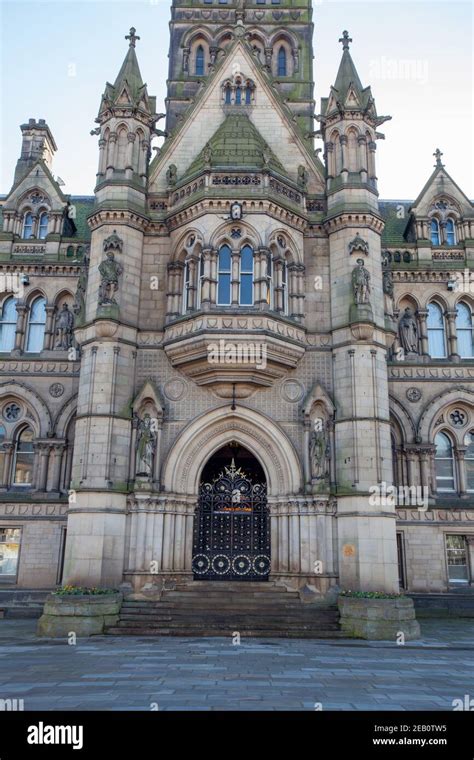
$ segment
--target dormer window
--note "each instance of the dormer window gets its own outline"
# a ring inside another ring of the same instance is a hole
[[[31,212],[27,212],[24,216],[22,235],[22,239],[29,239],[33,237],[33,216]]]
[[[45,239],[48,233],[48,212],[44,212],[40,214],[39,222],[38,235],[39,239]]]
[[[454,220],[452,218],[448,218],[446,222],[445,232],[446,240],[447,245],[452,246],[456,245],[456,236]]]
[[[431,237],[431,245],[440,245],[440,232],[439,223],[437,218],[432,218],[430,231]]]

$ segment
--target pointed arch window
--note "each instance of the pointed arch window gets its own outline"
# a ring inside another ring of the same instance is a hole
[[[252,101],[252,89],[251,87],[248,83],[245,89],[245,101],[246,105],[250,105]]]
[[[225,88],[225,103],[226,105],[230,105],[232,101],[231,99],[232,93],[232,89],[229,83]]]
[[[437,490],[439,492],[455,492],[455,474],[453,448],[452,443],[448,435],[443,432],[439,432],[435,438],[435,445],[436,449],[435,456],[435,467]]]
[[[18,433],[15,443],[13,465],[13,485],[32,486],[32,477],[34,453],[33,448],[33,430],[29,427],[25,427]]]
[[[192,308],[192,290],[191,269],[190,262],[189,260],[185,262],[184,273],[183,303],[183,314],[187,314],[185,313]]]
[[[239,301],[240,305],[253,305],[254,301],[253,289],[254,273],[254,255],[253,250],[248,244],[242,248],[240,258],[240,286]]]
[[[440,245],[440,233],[439,222],[437,218],[432,218],[430,227],[431,243],[433,245]]]
[[[242,89],[240,84],[236,87],[235,92],[235,104],[237,105],[241,105],[242,103]]]
[[[458,352],[462,358],[470,358],[474,357],[474,338],[472,314],[470,307],[466,303],[460,302],[457,307],[456,325]]]
[[[48,233],[48,212],[42,212],[39,219],[39,231],[38,235],[39,239],[45,239]]]
[[[428,347],[429,353],[432,358],[446,358],[446,347],[445,324],[442,309],[438,304],[432,302],[428,304],[427,330],[428,328]]]
[[[24,216],[22,234],[22,239],[29,239],[33,237],[33,216],[31,212],[27,212]]]
[[[285,47],[281,46],[278,52],[277,64],[277,72],[278,76],[282,76],[283,77],[287,76],[287,55]]]
[[[203,76],[205,72],[205,55],[203,46],[199,45],[196,51],[195,64],[195,74],[198,76]]]
[[[43,351],[46,317],[46,301],[44,297],[38,297],[32,304],[29,315],[28,324],[27,335],[26,352],[37,353]]]
[[[446,240],[447,245],[452,246],[456,245],[456,239],[455,224],[453,218],[448,218],[446,222],[445,232]]]
[[[4,302],[1,313],[0,328],[0,352],[9,352],[14,348],[17,319],[17,312],[16,308],[17,300],[12,296],[7,298]]]
[[[220,248],[218,256],[218,282],[217,305],[231,305],[231,267],[232,263],[231,258],[231,250],[229,246],[225,244]]]

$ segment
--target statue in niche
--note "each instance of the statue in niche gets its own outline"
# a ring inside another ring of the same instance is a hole
[[[72,346],[73,338],[74,317],[73,313],[69,309],[68,304],[64,303],[56,318],[55,331],[55,339],[54,350],[67,350]]]
[[[357,259],[357,264],[352,273],[352,284],[355,304],[369,304],[370,284],[370,273],[364,266],[364,259]]]
[[[416,318],[413,311],[410,307],[406,307],[402,316],[399,322],[399,336],[401,345],[405,352],[418,354],[418,326]]]
[[[298,180],[297,178],[298,185],[301,189],[306,190],[308,184],[309,176],[307,169],[301,164],[298,168]]]
[[[262,150],[262,159],[263,167],[267,169],[270,165],[272,156],[271,155],[271,151],[268,145],[266,144],[265,144]]]
[[[330,453],[330,446],[327,431],[327,424],[318,419],[315,423],[314,429],[310,439],[309,450],[310,458],[311,478],[319,480],[324,479],[328,476]],[[323,422],[317,426],[316,422]]]
[[[176,184],[177,180],[177,169],[176,165],[172,164],[171,164],[168,169],[166,173],[166,181],[167,179],[168,186],[173,186]]]
[[[208,142],[203,150],[203,160],[206,167],[210,167],[211,166],[212,158],[212,150],[211,146]]]
[[[154,462],[157,444],[157,434],[152,424],[152,417],[147,412],[143,418],[138,420],[137,431],[136,456],[136,476],[143,476],[151,478],[153,476]]]
[[[392,273],[390,269],[384,269],[383,272],[383,281],[382,285],[385,298],[385,313],[393,318],[393,302],[394,288],[393,277]]]
[[[118,283],[120,275],[123,273],[123,267],[115,260],[115,256],[112,250],[108,250],[106,254],[107,258],[98,267],[101,278],[99,289],[99,297],[98,306],[117,304],[114,296],[119,287]]]

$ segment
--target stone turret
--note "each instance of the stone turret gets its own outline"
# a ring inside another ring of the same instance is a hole
[[[320,117],[321,133],[326,145],[328,213],[324,222],[330,245],[331,317],[333,334],[334,382],[337,412],[335,422],[337,495],[338,499],[338,531],[341,587],[350,589],[396,591],[398,587],[394,507],[369,497],[373,490],[391,483],[392,475],[386,357],[385,311],[381,257],[381,235],[384,224],[378,209],[374,154],[377,125],[388,118],[377,116],[370,88],[363,88],[349,52],[350,37],[346,31],[342,35],[343,53],[339,71],[329,97],[323,100]]]
[[[54,153],[57,151],[57,147],[49,127],[44,119],[35,120],[34,118],[30,118],[28,122],[20,126],[22,133],[22,143],[21,154],[16,166],[14,178],[14,186],[18,183],[38,160],[42,159],[50,170],[51,170]]]

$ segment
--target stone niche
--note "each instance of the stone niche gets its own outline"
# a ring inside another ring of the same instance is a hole
[[[165,351],[173,367],[179,370],[197,384],[211,388],[219,397],[231,398],[236,384],[235,396],[242,398],[247,397],[259,388],[272,386],[275,381],[280,379],[297,366],[305,351],[304,340],[305,332],[299,325],[289,325],[286,321],[260,316],[250,317],[215,315],[197,317],[176,323],[165,328]]]

